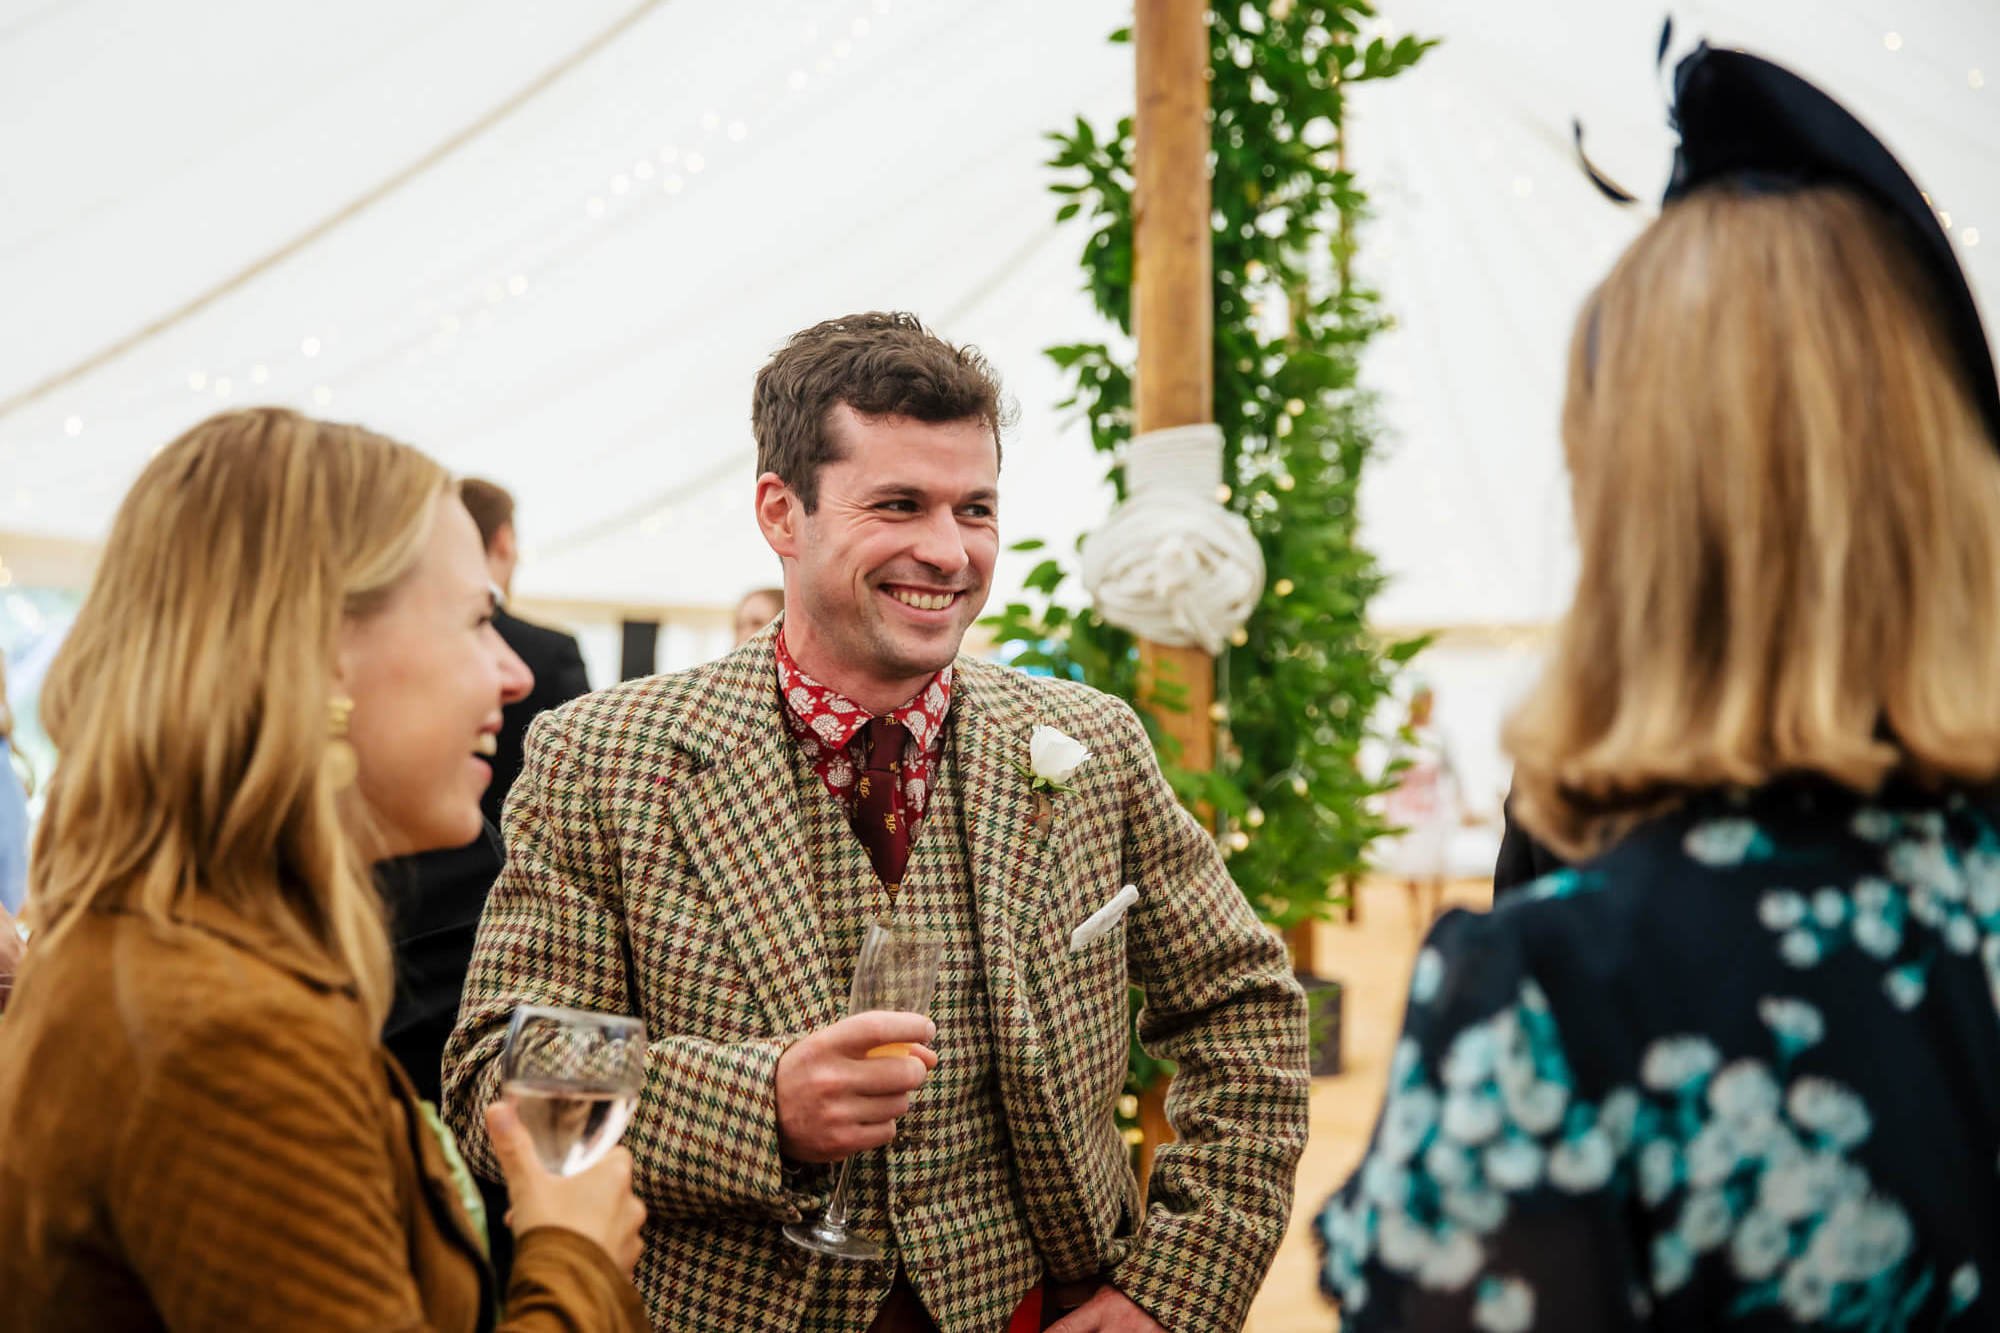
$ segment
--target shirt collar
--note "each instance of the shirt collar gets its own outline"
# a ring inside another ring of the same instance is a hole
[[[776,670],[781,697],[796,729],[812,731],[829,749],[838,750],[848,746],[872,715],[859,705],[802,670],[790,653],[781,630],[774,638]],[[934,675],[911,699],[882,715],[906,726],[921,750],[930,750],[940,734],[950,706],[954,670],[949,664]]]

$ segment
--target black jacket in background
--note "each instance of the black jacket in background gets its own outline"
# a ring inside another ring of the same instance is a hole
[[[499,875],[503,861],[499,832],[488,822],[477,840],[463,848],[430,852],[384,862],[377,867],[377,879],[387,901],[395,946],[397,973],[395,997],[383,1041],[404,1068],[421,1098],[440,1102],[442,1052],[455,1022],[462,988],[487,893]]]
[[[573,636],[519,619],[503,610],[495,615],[494,627],[532,672],[535,680],[527,696],[504,709],[503,722],[493,763],[494,777],[481,801],[485,818],[496,827],[501,827],[505,799],[523,766],[525,737],[530,723],[542,712],[562,705],[590,690],[579,646]]]

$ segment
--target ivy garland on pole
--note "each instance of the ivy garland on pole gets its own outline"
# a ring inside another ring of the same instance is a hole
[[[1165,752],[1161,760],[1182,799],[1211,808],[1234,877],[1266,920],[1283,929],[1327,915],[1385,825],[1368,803],[1382,785],[1362,774],[1358,753],[1397,667],[1421,649],[1422,640],[1384,643],[1366,625],[1367,603],[1384,581],[1373,557],[1358,544],[1358,484],[1379,432],[1373,398],[1357,384],[1361,350],[1385,322],[1375,295],[1350,281],[1354,228],[1367,203],[1345,164],[1343,129],[1348,86],[1395,76],[1415,64],[1435,41],[1363,36],[1375,13],[1368,0],[1250,0],[1216,6],[1210,20],[1214,234],[1215,416],[1224,433],[1226,499],[1260,541],[1268,573],[1265,595],[1217,666],[1218,760],[1212,773],[1189,772]],[[1132,425],[1133,122],[1127,117],[1106,132],[1079,117],[1073,130],[1052,134],[1059,222],[1085,216],[1092,228],[1081,263],[1097,308],[1126,335],[1126,346],[1081,342],[1046,349],[1073,386],[1066,402],[1088,420],[1095,449],[1112,457],[1109,476],[1123,497],[1117,454]],[[1138,660],[1133,636],[1057,599],[1069,573],[1062,559],[1046,558],[1029,575],[1027,595],[987,621],[999,641],[1018,645],[1015,664],[1045,669],[1138,702]],[[1134,1091],[1163,1072],[1134,1045]]]

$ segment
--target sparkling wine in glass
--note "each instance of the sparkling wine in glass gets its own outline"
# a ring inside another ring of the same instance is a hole
[[[874,922],[865,936],[851,986],[848,1015],[880,1010],[926,1014],[938,980],[944,952],[942,936],[893,930]],[[837,1258],[869,1261],[883,1256],[881,1240],[850,1230],[850,1172],[854,1158],[850,1156],[839,1163],[831,1201],[818,1219],[788,1224],[783,1233],[801,1247]],[[909,1055],[908,1044],[891,1043],[869,1050],[868,1057]]]
[[[584,1171],[601,1159],[620,1138],[644,1086],[646,1042],[643,1024],[636,1018],[566,1008],[530,1005],[515,1009],[502,1053],[502,1090],[534,1143],[539,1159],[553,1173],[568,1176]]]

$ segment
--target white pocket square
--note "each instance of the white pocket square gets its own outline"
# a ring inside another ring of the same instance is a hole
[[[1111,931],[1140,895],[1136,886],[1126,885],[1103,906],[1096,911],[1074,930],[1070,938],[1069,952],[1074,953],[1081,951]]]

